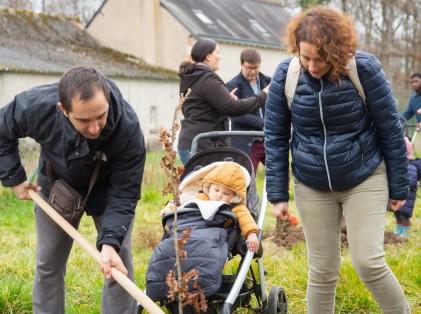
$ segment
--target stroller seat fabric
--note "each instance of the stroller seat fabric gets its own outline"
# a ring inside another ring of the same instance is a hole
[[[192,228],[190,236],[183,248],[187,253],[187,256],[182,259],[181,265],[182,273],[194,269],[198,270],[198,283],[207,297],[216,294],[221,286],[222,278],[222,270],[228,257],[228,245],[227,241],[230,228],[223,228],[227,218],[216,213],[212,220],[204,220],[199,212],[178,216],[178,230],[179,234],[188,228]],[[146,293],[151,299],[158,301],[165,301],[169,288],[166,283],[166,277],[170,269],[175,269],[175,256],[173,232],[173,217],[166,222],[169,229],[164,235],[164,238],[155,249],[150,261],[147,271],[146,282],[147,280]],[[191,286],[188,290],[192,293],[196,292]],[[228,205],[225,204],[221,206],[229,209]]]
[[[222,280],[222,270],[229,256],[228,236],[235,226],[227,226],[227,216],[221,214],[221,210],[231,211],[230,205],[221,201],[204,201],[196,198],[202,187],[202,182],[208,173],[225,162],[212,163],[203,167],[198,167],[184,178],[179,187],[181,192],[180,201],[183,205],[177,209],[197,209],[184,214],[178,214],[177,226],[179,238],[184,230],[191,228],[190,238],[186,242],[182,249],[187,252],[187,256],[181,260],[182,273],[194,269],[198,270],[198,283],[207,297],[214,295],[220,288]],[[158,301],[165,301],[169,288],[166,283],[166,276],[172,268],[175,272],[175,250],[173,217],[165,220],[165,232],[162,240],[155,249],[151,258],[147,271],[146,279],[147,283],[146,294],[152,299]],[[239,167],[244,174],[247,186],[250,182],[250,174],[243,166]],[[193,287],[189,287],[191,293],[196,292]]]

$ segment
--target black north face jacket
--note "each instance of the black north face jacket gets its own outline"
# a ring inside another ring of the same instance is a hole
[[[134,216],[136,206],[139,199],[146,153],[143,135],[135,111],[123,98],[115,83],[109,81],[111,96],[109,111],[106,125],[98,138],[94,140],[88,140],[81,135],[58,108],[58,83],[36,87],[18,94],[12,102],[0,109],[0,179],[4,187],[10,187],[21,183],[27,179],[26,173],[19,156],[18,144],[19,138],[30,137],[40,144],[41,150],[38,183],[42,188],[42,192],[46,197],[49,193],[49,185],[44,161],[46,156],[51,163],[53,179],[63,179],[85,196],[95,164],[94,157],[97,151],[103,152],[107,159],[102,162],[98,178],[89,198],[87,206],[87,215],[105,215],[102,231],[99,232],[97,245],[99,249],[103,243],[112,245],[118,249]]]

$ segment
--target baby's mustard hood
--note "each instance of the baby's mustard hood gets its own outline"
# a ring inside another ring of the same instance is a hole
[[[248,183],[245,175],[240,165],[234,162],[224,162],[223,164],[217,167],[210,172],[204,177],[203,182],[203,192],[207,194],[209,193],[209,188],[211,183],[214,183],[222,185],[230,189],[242,199],[237,201],[231,201],[234,203],[245,203]]]

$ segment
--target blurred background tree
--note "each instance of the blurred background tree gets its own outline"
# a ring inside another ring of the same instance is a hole
[[[393,86],[395,95],[401,108],[405,106],[411,90],[409,82],[409,77],[412,72],[421,71],[421,24],[418,22],[421,16],[421,0],[416,0],[253,0],[283,6],[293,15],[315,4],[326,4],[345,11],[355,20],[360,39],[360,48],[376,55],[380,60]],[[48,14],[64,15],[78,18],[83,26],[89,21],[104,1],[102,0],[0,0],[0,7],[23,9]]]
[[[421,71],[421,25],[419,21],[421,17],[421,0],[416,0],[258,0],[258,1],[285,6],[293,15],[314,4],[325,4],[340,9],[350,15],[355,21],[360,40],[359,49],[367,51],[375,55],[379,58],[386,73],[393,86],[395,96],[401,108],[405,107],[408,96],[412,91],[409,81],[409,77],[412,72]]]

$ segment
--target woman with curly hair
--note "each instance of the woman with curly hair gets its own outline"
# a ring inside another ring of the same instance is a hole
[[[291,147],[292,169],[296,205],[301,217],[306,240],[309,269],[307,289],[307,314],[319,314],[334,313],[335,296],[341,261],[340,232],[342,217],[346,224],[350,255],[357,273],[373,295],[384,313],[410,313],[408,304],[398,282],[385,261],[383,244],[386,213],[388,207],[395,211],[403,205],[408,194],[409,185],[406,147],[394,98],[386,76],[377,58],[367,52],[357,51],[357,37],[352,19],[338,11],[324,6],[314,6],[291,20],[286,29],[285,40],[291,52],[299,58],[301,69],[294,74],[299,76],[295,93],[290,106],[285,95],[286,75],[291,59],[282,61],[272,79],[266,104],[265,133],[267,196],[273,207],[274,214],[281,219],[288,218],[289,182],[289,147]],[[366,97],[364,102],[348,76],[348,60],[355,58],[358,75]]]

